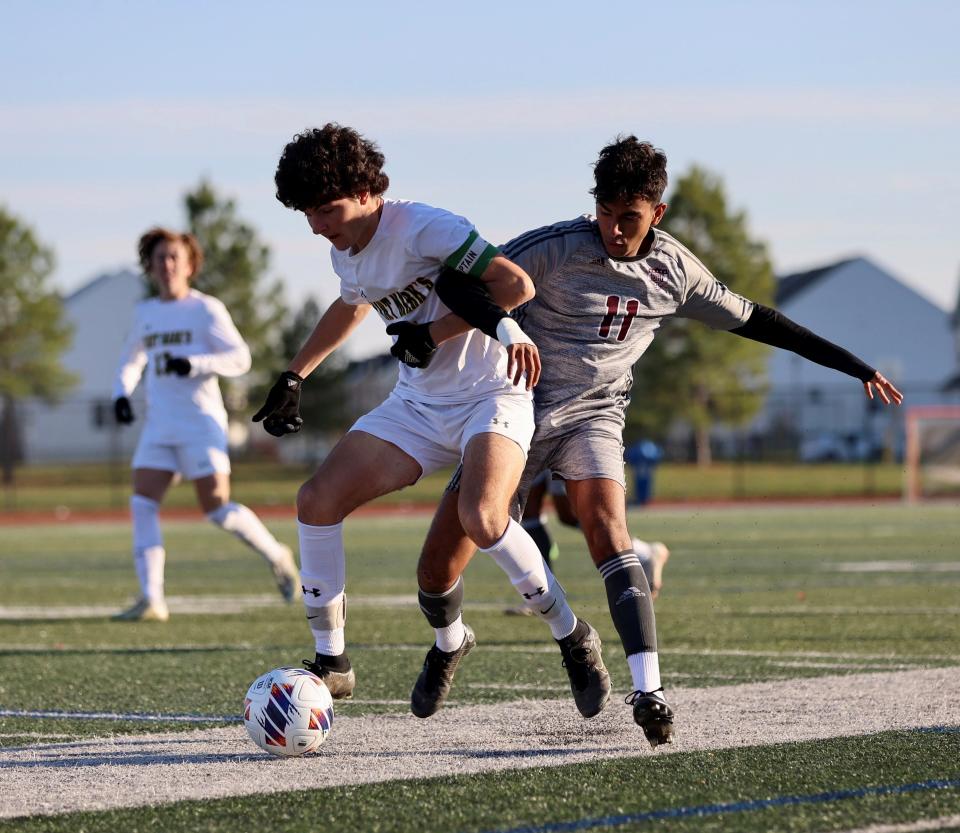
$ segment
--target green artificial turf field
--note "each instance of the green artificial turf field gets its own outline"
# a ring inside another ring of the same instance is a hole
[[[855,830],[866,826],[938,819],[942,830],[960,810],[960,734],[955,723],[931,720],[918,731],[896,730],[789,743],[773,736],[764,744],[651,754],[641,742],[612,759],[476,773],[334,786],[321,790],[230,797],[0,820],[0,830],[300,830],[323,823],[339,831],[642,830]],[[107,621],[136,591],[125,524],[3,527],[0,536],[0,782],[15,769],[21,776],[0,815],[16,816],[16,793],[29,794],[31,772],[22,765],[23,751],[152,733],[162,740],[202,728],[235,727],[245,687],[264,670],[312,655],[301,608],[280,603],[264,565],[235,540],[206,523],[166,523],[167,592],[173,603],[170,623],[121,624]],[[960,666],[960,518],[956,506],[908,508],[890,504],[876,507],[768,508],[653,511],[631,515],[632,534],[671,545],[664,592],[656,604],[662,669],[669,688],[706,689],[862,674],[907,673]],[[429,519],[418,516],[348,520],[348,646],[358,677],[356,700],[337,707],[343,719],[406,714],[409,691],[433,637],[415,603],[414,564]],[[503,575],[481,553],[466,572],[466,616],[480,642],[459,673],[446,712],[477,705],[495,709],[522,702],[569,699],[564,669],[542,622],[502,614],[515,600]],[[629,677],[606,608],[604,590],[576,531],[551,525],[562,548],[558,572],[575,609],[599,629],[616,691],[629,691]],[[271,522],[281,539],[296,544],[293,522]],[[614,698],[608,707],[629,723],[629,710]],[[728,720],[751,720],[732,703]],[[327,745],[335,750],[337,725]],[[110,764],[125,766],[120,752]]]

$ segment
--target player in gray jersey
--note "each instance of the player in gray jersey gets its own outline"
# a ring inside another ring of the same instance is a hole
[[[521,504],[531,481],[546,467],[563,480],[598,570],[604,579],[610,612],[627,656],[633,690],[626,699],[652,747],[672,740],[673,712],[662,694],[651,591],[627,531],[622,433],[632,382],[632,366],[643,354],[664,319],[675,316],[699,320],[709,326],[786,349],[860,379],[868,396],[899,404],[903,395],[885,378],[856,357],[767,308],[730,291],[680,242],[656,228],[668,207],[660,201],[667,184],[665,154],[630,135],[604,147],[595,166],[596,214],[529,231],[507,244],[502,251],[533,278],[537,296],[519,312],[524,330],[539,344],[543,372],[535,394],[536,430],[519,490]],[[435,563],[466,563],[474,547],[459,529],[456,514],[456,476],[436,513],[418,568],[427,571]],[[442,300],[455,313],[486,333],[507,313],[490,303],[480,284],[441,279],[436,284]]]

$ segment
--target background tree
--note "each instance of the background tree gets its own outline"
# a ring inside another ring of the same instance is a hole
[[[216,297],[226,305],[239,331],[250,347],[253,358],[253,379],[258,382],[268,377],[267,368],[274,366],[277,353],[281,350],[281,330],[287,311],[284,302],[283,285],[281,279],[268,280],[271,267],[271,253],[252,227],[238,218],[234,200],[220,198],[208,182],[202,181],[194,191],[187,193],[184,200],[189,230],[196,236],[204,251],[205,261],[202,271],[193,282],[196,288]],[[246,406],[245,397],[240,398],[236,387],[225,380],[227,408],[234,411]]]
[[[46,282],[53,269],[54,257],[52,250],[42,245],[31,229],[0,207],[0,399],[2,406],[0,417],[0,464],[5,485],[12,485],[15,467],[24,457],[17,403],[24,399],[36,397],[50,403],[58,401],[77,383],[77,378],[62,367],[61,356],[71,343],[73,329],[64,318],[64,310],[60,296],[47,288]]]
[[[636,368],[632,404],[629,412],[627,435],[631,440],[643,436],[661,441],[674,423],[681,420],[691,427],[695,441],[697,463],[710,464],[710,430],[716,424],[735,426],[746,424],[761,408],[767,391],[766,378],[767,346],[720,331],[715,331],[698,322],[675,318],[665,324]],[[749,237],[745,212],[730,211],[721,179],[695,165],[676,182],[661,227],[686,245],[724,285],[758,303],[772,304],[776,279],[764,244]]]

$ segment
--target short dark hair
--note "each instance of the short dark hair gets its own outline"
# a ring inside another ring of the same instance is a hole
[[[201,270],[204,260],[203,250],[195,236],[191,233],[174,231],[163,227],[153,227],[143,234],[138,241],[138,253],[140,264],[145,274],[149,274],[151,261],[154,250],[162,242],[180,242],[185,246],[190,256],[192,268],[191,279]]]
[[[360,135],[355,129],[328,122],[324,127],[310,129],[298,134],[285,146],[277,167],[275,178],[277,199],[287,207],[297,210],[307,210],[341,198],[355,196],[366,191],[373,195],[382,195],[389,187],[389,178],[381,171],[386,159],[376,144]]]
[[[640,197],[655,204],[659,203],[667,186],[667,159],[665,153],[648,142],[642,142],[632,135],[625,136],[619,135],[613,142],[602,149],[594,166],[595,187],[589,191],[599,203],[608,203],[619,199],[630,200]]]

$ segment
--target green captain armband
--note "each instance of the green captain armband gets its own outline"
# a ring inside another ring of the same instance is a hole
[[[460,248],[444,261],[444,265],[458,272],[477,277],[481,276],[492,259],[499,254],[499,249],[482,239],[474,229]]]

